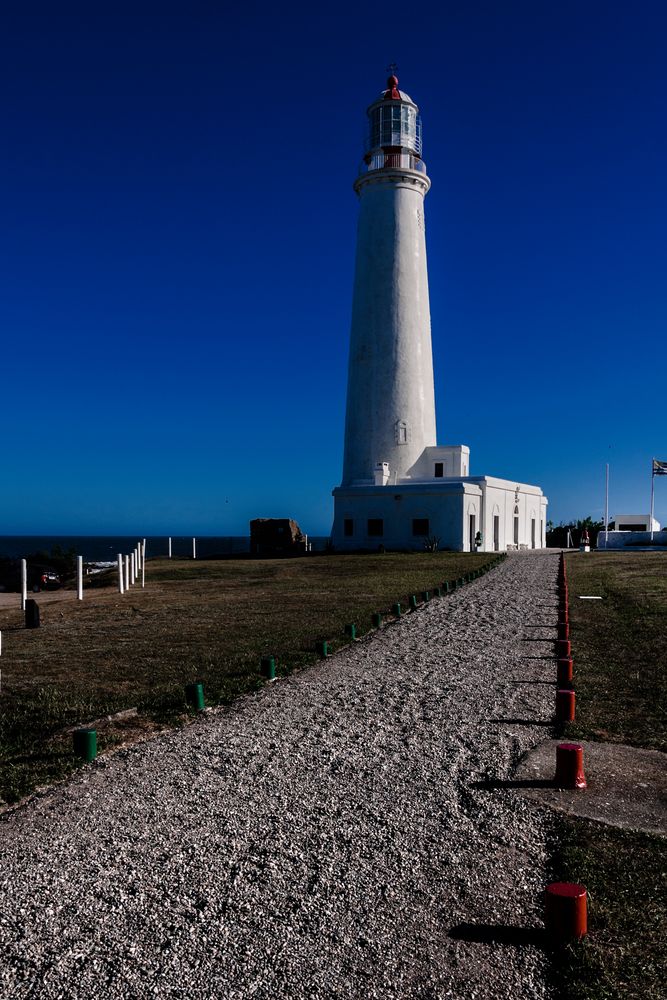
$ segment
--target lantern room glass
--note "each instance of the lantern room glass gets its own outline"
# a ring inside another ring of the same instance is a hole
[[[421,123],[415,107],[396,101],[391,101],[378,104],[370,110],[370,130],[368,152],[387,147],[399,147],[421,156]]]

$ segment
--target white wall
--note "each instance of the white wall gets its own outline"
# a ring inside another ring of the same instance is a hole
[[[653,541],[651,541],[651,531],[619,531],[599,532],[597,540],[597,549],[604,549],[636,549],[653,545],[667,548],[667,530],[653,531]]]
[[[423,551],[424,537],[412,535],[412,519],[425,518],[429,519],[429,536],[438,536],[440,549],[465,550],[469,549],[468,522],[463,516],[470,500],[474,502],[478,520],[481,501],[481,490],[475,486],[470,487],[455,482],[450,489],[406,487],[392,487],[347,489],[341,488],[334,491],[335,507],[332,541],[338,551],[350,551],[362,549],[376,551],[381,544],[387,549]],[[384,523],[383,537],[368,536],[367,523],[370,518],[381,518]],[[354,522],[354,534],[351,538],[344,535],[344,518],[351,518]]]

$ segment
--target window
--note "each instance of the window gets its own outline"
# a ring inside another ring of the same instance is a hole
[[[383,519],[375,518],[370,518],[367,523],[367,533],[369,537],[383,537]]]
[[[442,478],[444,474],[444,463],[440,462],[435,462],[435,472],[434,474],[435,478]]]
[[[429,534],[429,518],[415,518],[412,522],[412,535],[418,537],[427,537]]]
[[[349,518],[345,518],[343,523],[344,533],[344,537],[352,537],[354,533],[354,523],[353,519]]]
[[[408,426],[407,422],[403,420],[398,420],[395,425],[395,441],[397,445],[408,444]]]

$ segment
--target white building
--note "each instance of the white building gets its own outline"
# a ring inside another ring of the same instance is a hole
[[[362,170],[354,185],[360,203],[350,345],[343,479],[334,492],[335,506],[332,542],[338,550],[375,549],[423,549],[426,540],[437,538],[441,549],[501,551],[509,547],[540,547],[544,545],[547,501],[540,488],[487,476],[471,476],[469,449],[463,445],[437,446],[424,213],[424,198],[431,186],[421,154],[421,125],[417,106],[391,76],[386,89],[368,109],[369,135]]]
[[[610,523],[609,530],[619,532],[636,531],[660,531],[661,527],[659,522],[649,514],[617,514]]]

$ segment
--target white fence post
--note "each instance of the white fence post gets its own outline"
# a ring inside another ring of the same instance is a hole
[[[125,588],[128,592],[130,588],[130,570],[129,555],[126,554],[124,557],[125,573]]]
[[[146,541],[145,538],[141,544],[142,553],[141,558],[141,585],[143,589],[145,586],[145,568],[146,546]]]
[[[80,554],[77,557],[77,600],[83,600],[83,558]]]
[[[192,539],[192,556],[193,560],[196,559],[196,539],[194,536]]]
[[[130,576],[131,584],[134,585],[136,581],[136,552],[132,552],[130,555]]]
[[[119,553],[117,557],[118,567],[118,589],[120,594],[124,594],[123,568],[123,559],[122,554]]]
[[[172,557],[172,539],[170,536],[168,539],[168,558],[171,559]]]
[[[21,610],[25,612],[27,596],[27,563],[26,559],[21,559]]]

